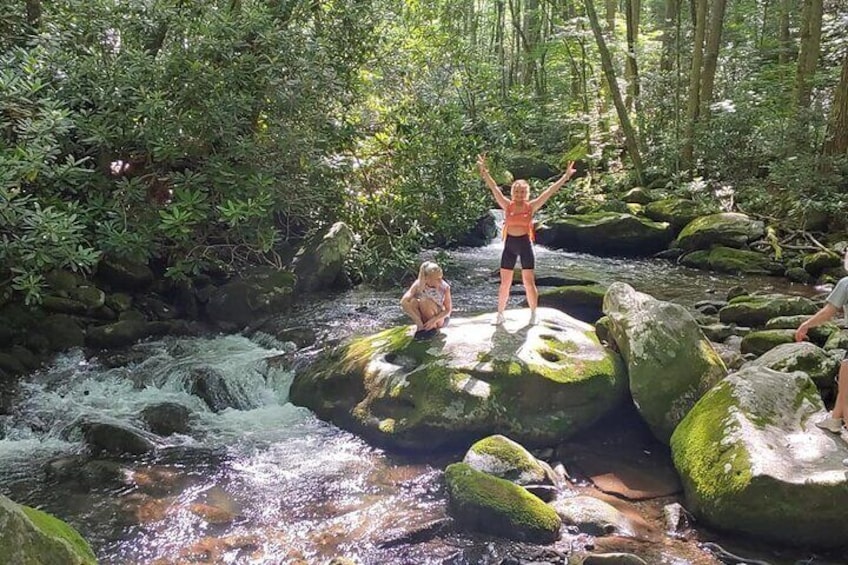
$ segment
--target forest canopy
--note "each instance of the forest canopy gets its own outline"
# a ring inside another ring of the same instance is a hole
[[[46,273],[58,267],[88,272],[104,254],[151,260],[170,278],[192,277],[210,266],[234,270],[246,262],[283,263],[297,239],[334,221],[345,220],[360,237],[348,268],[362,280],[390,280],[407,272],[421,247],[455,244],[491,205],[472,165],[478,152],[488,152],[498,178],[515,158],[535,159],[557,169],[576,159],[587,174],[570,189],[601,195],[631,186],[657,186],[771,218],[800,229],[842,229],[848,189],[848,6],[844,0],[603,0],[31,0],[0,4],[0,288],[38,302]]]

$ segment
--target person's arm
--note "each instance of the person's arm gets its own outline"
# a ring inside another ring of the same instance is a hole
[[[838,308],[832,304],[828,302],[815,314],[800,325],[795,332],[795,341],[803,341],[807,336],[809,330],[822,324],[829,320],[838,312]]]
[[[479,155],[477,160],[478,170],[485,183],[490,190],[499,207],[505,210],[509,204],[509,200],[505,197],[492,177],[486,165],[485,158],[483,155]]]
[[[416,280],[403,295],[400,302],[402,309],[412,320],[416,327],[420,329],[424,325],[419,313],[417,307],[414,303],[416,299],[415,296],[417,292],[417,287],[418,281]]]
[[[575,171],[573,161],[568,163],[566,172],[557,181],[552,184],[536,198],[529,202],[534,213],[538,211],[547,201],[551,197],[572,177]]]

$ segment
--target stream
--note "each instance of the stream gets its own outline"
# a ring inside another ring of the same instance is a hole
[[[402,288],[386,291],[360,287],[346,292],[313,297],[273,323],[280,328],[307,328],[315,334],[318,346],[299,350],[264,333],[164,339],[136,345],[130,350],[87,359],[81,351],[70,351],[25,380],[13,414],[0,417],[0,491],[17,502],[40,508],[72,524],[91,544],[102,564],[252,563],[327,563],[335,556],[353,557],[360,563],[471,564],[550,559],[547,554],[592,548],[636,553],[650,563],[693,564],[721,563],[696,542],[716,541],[738,553],[779,565],[811,558],[810,554],[766,548],[745,540],[731,540],[699,528],[688,538],[668,536],[663,533],[662,507],[676,497],[627,504],[629,511],[640,514],[650,527],[642,536],[595,539],[584,535],[568,535],[549,549],[448,530],[417,536],[409,534],[446,518],[442,469],[463,454],[401,455],[385,452],[287,402],[293,367],[319,353],[318,347],[404,323],[398,303]],[[537,275],[587,279],[607,284],[620,280],[654,296],[689,306],[702,299],[723,299],[731,288],[816,295],[816,289],[775,278],[719,275],[671,265],[665,261],[597,257],[537,248]],[[180,403],[191,412],[190,432],[158,439],[158,449],[143,457],[89,459],[76,423],[85,419],[136,424],[142,408],[164,402]],[[483,247],[448,251],[444,277],[452,284],[455,317],[494,311],[499,242]],[[241,406],[213,413],[201,399],[187,392],[192,373],[198,370],[214,370]],[[572,441],[601,444],[611,439],[601,430]],[[612,436],[633,423],[611,422],[607,427]],[[588,493],[594,488],[579,479],[571,487]],[[519,307],[522,297],[513,297],[509,307]]]

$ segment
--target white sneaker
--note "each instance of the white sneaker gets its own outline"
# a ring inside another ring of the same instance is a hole
[[[497,325],[495,326],[503,325],[505,321],[504,313],[500,312],[496,314],[496,316],[492,323],[492,325]]]
[[[531,313],[529,321],[529,325],[533,326],[537,324],[538,322],[537,317],[535,309],[534,311],[531,311]]]
[[[844,458],[846,459],[843,459],[842,463],[844,466],[848,466],[848,458]]]
[[[827,417],[815,423],[815,425],[819,428],[829,431],[833,433],[840,433],[842,429],[842,420],[838,418]]]

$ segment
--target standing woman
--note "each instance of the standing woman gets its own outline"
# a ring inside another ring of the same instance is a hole
[[[497,203],[504,210],[504,245],[500,265],[500,284],[498,296],[498,309],[494,324],[499,325],[504,323],[504,313],[508,300],[516,259],[521,258],[522,278],[528,304],[531,311],[530,325],[536,325],[536,310],[538,302],[538,292],[535,282],[535,257],[533,249],[533,216],[571,177],[574,173],[573,161],[569,163],[566,171],[561,178],[552,184],[537,197],[529,201],[529,183],[524,180],[517,180],[512,183],[510,201],[505,197],[492,177],[487,167],[484,155],[479,155],[477,162],[481,176],[492,193]]]

